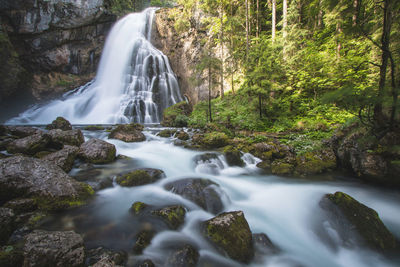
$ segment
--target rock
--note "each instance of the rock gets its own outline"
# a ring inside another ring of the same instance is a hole
[[[329,170],[336,168],[336,157],[334,153],[331,149],[325,149],[323,150],[308,152],[302,155],[297,156],[296,159],[297,165],[295,170],[297,174],[304,175],[308,175],[322,173]]]
[[[115,267],[116,265],[111,259],[107,258],[103,258],[101,259],[97,262],[90,267]]]
[[[15,140],[16,139],[6,136],[2,137],[0,137],[0,151],[2,150],[6,150],[7,146]],[[4,157],[3,155],[2,157]]]
[[[60,129],[64,131],[71,130],[72,130],[72,127],[69,121],[62,117],[57,117],[52,123],[46,126],[46,129],[49,130],[56,129]]]
[[[76,157],[78,153],[79,149],[78,147],[74,146],[65,145],[63,149],[53,153],[47,155],[41,158],[41,159],[52,163],[56,165],[68,173],[72,168]]]
[[[135,267],[155,267],[155,265],[151,260],[147,259],[148,260],[143,260],[145,261],[138,263],[140,264],[135,265]]]
[[[226,146],[228,147],[224,148],[224,155],[229,166],[236,166],[243,167],[245,164],[243,160],[241,158],[241,152],[237,149],[231,146]]]
[[[25,198],[27,199],[15,199],[11,200],[4,204],[4,207],[12,209],[15,213],[19,214],[24,213],[31,212],[37,209],[38,208],[37,205],[36,201],[33,199]]]
[[[170,255],[167,261],[167,266],[182,267],[193,267],[197,266],[197,263],[199,259],[199,254],[195,248],[190,245],[185,245],[184,247],[175,252]]]
[[[7,201],[14,198],[23,197],[27,197],[35,199],[37,204],[40,208],[54,210],[67,208],[83,204],[85,199],[94,193],[90,186],[77,182],[70,177],[60,168],[48,162],[37,159],[19,156],[12,157],[0,160],[0,201]]]
[[[134,124],[119,125],[113,130],[111,132],[108,137],[110,139],[117,139],[121,140],[125,142],[141,142],[146,140],[146,138],[142,132],[143,128],[143,126],[139,124],[136,124],[132,123]]]
[[[288,158],[289,159],[293,159],[295,158],[293,150],[293,148],[289,147],[290,146],[280,144],[278,140],[274,140],[270,142],[258,143],[254,144],[250,149],[250,152],[255,156],[263,160],[272,160]]]
[[[4,267],[8,267],[23,266],[23,253],[17,248],[13,246],[5,246],[0,249],[0,266]]]
[[[179,131],[176,135],[176,136],[179,140],[183,140],[184,141],[189,140],[190,136],[189,138],[189,134],[184,131]]]
[[[12,135],[21,138],[22,138],[36,134],[44,133],[43,132],[43,131],[39,129],[33,127],[25,126],[7,126],[5,127],[7,131],[8,132]]]
[[[265,160],[261,162],[260,162],[256,165],[257,167],[263,169],[265,171],[270,173],[271,171],[271,161],[269,160]]]
[[[341,192],[337,192],[334,194],[328,194],[324,196],[320,203],[320,206],[327,211],[334,222],[338,222],[341,224],[352,224],[351,229],[356,231],[364,244],[376,250],[385,252],[395,250],[397,245],[395,238],[384,225],[380,219],[378,214],[372,209],[362,204],[347,194]],[[341,234],[343,238],[346,238],[343,233],[339,230],[338,234]],[[334,224],[336,228],[339,226]]]
[[[155,234],[155,231],[150,229],[146,229],[139,232],[136,237],[136,240],[135,244],[133,248],[133,252],[136,254],[141,254],[146,247],[150,245],[151,241]]]
[[[187,125],[188,117],[192,111],[192,107],[188,103],[184,102],[180,102],[167,108],[163,111],[163,119],[161,124],[165,127],[186,127]]]
[[[33,156],[34,155],[39,152],[45,150],[49,147],[51,140],[51,136],[47,134],[43,133],[39,133],[32,135],[19,139],[16,140],[8,144],[7,149],[8,152],[12,154],[20,153]]]
[[[87,261],[89,265],[93,265],[98,264],[97,267],[104,266],[108,266],[125,265],[125,263],[127,259],[127,255],[125,252],[121,251],[115,251],[110,249],[102,248],[104,247],[99,247],[97,248],[88,250],[87,253]]]
[[[216,153],[204,153],[206,154],[201,154],[194,157],[193,161],[197,164],[196,170],[197,172],[211,174],[216,175],[220,174],[220,170],[224,169],[225,166],[220,158],[219,159],[220,155]]]
[[[82,129],[89,131],[104,131],[105,129],[105,127],[98,125],[90,125],[86,126]]]
[[[253,242],[253,246],[257,252],[265,255],[266,254],[274,254],[278,252],[279,250],[271,241],[267,235],[263,233],[252,234]]]
[[[58,231],[52,232],[50,231],[36,230],[26,236],[26,240],[23,248],[24,254],[24,266],[72,266],[83,266],[85,262],[85,250],[83,240],[81,236],[72,231],[68,231],[62,232]]]
[[[2,245],[6,244],[10,237],[16,226],[14,225],[15,217],[13,210],[6,208],[0,207],[0,245]]]
[[[179,228],[184,222],[186,212],[185,208],[179,205],[175,206],[171,206],[167,207],[157,210],[152,211],[152,214],[162,218],[167,224],[171,229],[175,230]]]
[[[292,174],[294,170],[294,166],[292,164],[285,162],[281,160],[275,160],[271,165],[271,170],[272,174],[279,175],[288,175]]]
[[[165,177],[165,175],[163,171],[158,169],[144,168],[145,169],[138,169],[117,177],[116,182],[120,185],[126,187],[138,186],[153,183],[164,177]]]
[[[226,146],[229,142],[229,138],[225,133],[217,132],[213,132],[209,133],[206,133],[201,141],[200,145],[201,145],[207,148],[218,148]]]
[[[130,209],[131,213],[135,214],[136,215],[140,214],[141,212],[142,211],[148,207],[150,206],[142,202],[136,202],[134,203],[133,203]]]
[[[80,129],[68,130],[64,131],[59,129],[53,129],[55,130],[50,130],[48,133],[51,137],[53,143],[57,145],[62,147],[63,145],[78,146],[78,147],[84,143],[84,137]]]
[[[223,204],[220,197],[218,193],[214,188],[219,186],[210,180],[198,178],[188,178],[179,180],[169,183],[164,186],[167,190],[171,191],[176,194],[181,195],[182,197],[194,202],[196,204],[202,208],[207,211],[215,214],[223,210]]]
[[[91,163],[98,164],[109,163],[114,161],[116,156],[116,149],[114,145],[99,139],[94,138],[87,141],[80,146],[79,152],[78,156],[86,161]]]
[[[252,235],[251,231],[242,211],[235,211],[233,212],[226,212],[204,222],[204,233],[205,237],[219,249],[227,254],[231,258],[243,263],[248,263],[254,258],[254,253]]]
[[[171,137],[176,133],[176,130],[164,129],[166,130],[161,130],[163,131],[159,132],[158,136],[166,138]]]

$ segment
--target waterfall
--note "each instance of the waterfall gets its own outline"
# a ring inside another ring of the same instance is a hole
[[[140,13],[134,13],[126,16],[117,22],[107,38],[100,62],[96,78],[90,83],[64,95],[61,99],[54,100],[46,104],[34,106],[17,117],[7,120],[6,124],[45,124],[50,122],[58,116],[63,116],[74,124],[110,124],[135,122],[142,123],[159,123],[164,109],[183,100],[176,77],[171,68],[167,57],[150,43],[153,19],[155,12],[155,8],[150,8]]]

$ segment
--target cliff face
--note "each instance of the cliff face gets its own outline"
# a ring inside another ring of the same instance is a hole
[[[56,95],[78,86],[94,77],[104,43],[105,37],[116,17],[108,12],[102,0],[2,0],[0,4],[0,60],[7,63],[8,68],[15,70],[9,73],[0,68],[0,101],[17,94],[19,89],[28,90],[35,98],[40,99]]]
[[[171,9],[159,9],[156,14],[153,26],[152,44],[168,56],[171,66],[176,75],[177,75],[182,94],[188,98],[191,104],[195,104],[202,100],[208,99],[208,87],[206,71],[199,74],[195,67],[200,63],[204,46],[207,40],[207,33],[199,27],[200,23],[194,17],[189,30],[182,33],[176,32],[174,25],[175,21],[171,17],[169,13]],[[212,97],[218,96],[218,88],[214,88],[212,92]]]

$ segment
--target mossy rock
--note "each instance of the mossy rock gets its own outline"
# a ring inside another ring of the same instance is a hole
[[[46,126],[46,129],[49,130],[56,129],[60,129],[64,131],[68,130],[72,130],[72,127],[69,121],[62,117],[57,117],[52,123]]]
[[[188,117],[192,111],[192,109],[191,105],[183,101],[167,108],[163,111],[163,119],[161,124],[165,127],[187,127]]]
[[[308,175],[322,173],[334,169],[337,165],[336,161],[336,157],[334,153],[331,149],[326,149],[324,150],[308,152],[302,155],[297,156],[296,159],[297,166],[296,167],[296,173],[303,175]]]
[[[176,130],[165,129],[163,130],[160,132],[159,132],[158,136],[166,138],[172,137],[176,132]]]
[[[224,133],[216,132],[212,132],[210,133],[206,133],[201,141],[201,145],[202,145],[207,148],[218,148],[223,147],[229,144],[229,137]]]
[[[152,211],[152,214],[157,216],[163,219],[170,228],[174,230],[178,229],[184,222],[186,212],[185,208],[179,205],[175,205],[177,206],[173,206],[167,207],[157,210]]]
[[[144,128],[144,126],[140,124],[134,123],[129,124],[117,125],[117,127],[111,131],[108,137],[110,139],[117,139],[126,142],[141,142],[146,140],[145,136],[142,132]]]
[[[162,170],[146,168],[144,169],[138,169],[122,175],[116,178],[116,182],[120,185],[124,187],[130,187],[143,185],[153,183],[157,181],[165,176],[164,172]]]
[[[245,163],[241,158],[242,154],[239,150],[232,146],[228,146],[224,148],[224,155],[229,166],[237,166],[242,167],[246,164]]]
[[[334,206],[338,208],[339,212],[338,214],[334,209],[328,210],[334,213],[333,216],[336,218],[342,218],[342,220],[346,220],[352,224],[367,246],[379,251],[386,252],[395,250],[397,247],[397,243],[395,238],[392,233],[388,230],[379,217],[378,213],[374,210],[362,204],[347,194],[341,192],[337,192],[333,194],[328,194],[324,196],[321,206],[326,209],[329,209],[329,206],[323,204],[323,201],[329,200]]]
[[[277,160],[271,163],[271,170],[272,174],[279,175],[290,175],[292,174],[294,170],[294,166],[292,164]]]
[[[19,249],[13,246],[7,246],[0,249],[0,266],[4,267],[8,267],[23,266],[24,257],[23,254],[22,250]]]
[[[105,130],[105,127],[98,125],[90,125],[86,126],[82,129],[89,131],[101,131]]]
[[[248,263],[254,258],[254,251],[251,231],[242,211],[236,211],[232,212],[226,212],[204,222],[204,235],[209,240],[221,251],[225,252],[229,257],[243,263]]]
[[[271,161],[269,160],[265,160],[257,164],[257,167],[262,169],[267,172],[271,172]]]
[[[189,134],[184,131],[179,131],[176,135],[176,137],[180,140],[186,141],[189,140],[190,136],[189,138]]]
[[[199,254],[197,250],[192,246],[190,245],[184,245],[183,247],[176,251],[171,254],[168,258],[167,262],[167,266],[182,267],[193,267],[197,266],[197,263],[199,259]]]
[[[80,148],[78,156],[87,162],[95,164],[101,164],[110,163],[114,161],[116,156],[116,148],[114,145],[99,139],[93,138],[82,144]]]
[[[141,231],[137,234],[135,243],[133,249],[134,254],[141,254],[146,247],[150,245],[152,239],[155,235],[155,231],[151,229],[146,229]]]
[[[140,214],[142,211],[148,207],[150,206],[142,202],[138,201],[138,202],[133,203],[130,209],[130,212],[136,215]]]

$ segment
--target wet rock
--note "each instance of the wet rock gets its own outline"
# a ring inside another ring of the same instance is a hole
[[[130,209],[130,212],[136,215],[140,214],[142,211],[148,207],[150,206],[142,202],[136,202],[134,203],[133,203]]]
[[[184,222],[186,212],[185,208],[179,205],[175,205],[177,206],[171,206],[167,207],[157,210],[152,211],[152,214],[162,218],[167,224],[171,229],[175,230],[179,228]]]
[[[169,257],[167,261],[167,266],[180,267],[193,267],[197,266],[197,263],[199,259],[199,254],[195,248],[190,245],[185,245],[185,246],[177,251],[172,253]]]
[[[183,140],[184,141],[189,140],[190,136],[189,138],[189,134],[184,131],[179,131],[176,135],[176,136],[179,140]]]
[[[337,192],[334,194],[328,194],[324,196],[319,205],[328,212],[334,226],[343,239],[347,239],[347,231],[340,231],[341,225],[345,225],[349,224],[351,225],[350,229],[357,232],[361,240],[361,242],[370,247],[379,251],[390,251],[395,249],[397,245],[394,237],[380,219],[378,214],[372,209],[362,204],[347,194],[341,192]]]
[[[98,264],[99,267],[102,266],[108,266],[125,265],[125,263],[127,259],[127,255],[125,252],[121,251],[115,251],[110,249],[102,248],[104,247],[99,247],[97,248],[88,250],[87,253],[87,261],[89,265],[93,265]]]
[[[78,153],[79,149],[78,147],[74,146],[65,145],[63,149],[53,153],[47,155],[41,158],[41,159],[52,163],[56,165],[68,173],[72,168],[76,157]]]
[[[18,248],[11,246],[5,246],[0,249],[0,266],[5,267],[10,267],[23,266],[23,253]]]
[[[6,208],[0,207],[0,245],[2,245],[6,244],[8,240],[16,226],[14,225],[15,217],[13,210]]]
[[[32,135],[19,139],[16,140],[12,142],[7,145],[7,151],[12,154],[20,153],[33,156],[34,155],[39,152],[47,149],[50,144],[51,140],[51,136],[47,134],[43,133],[39,133]]]
[[[138,169],[117,177],[116,182],[120,185],[126,187],[138,186],[153,183],[164,177],[165,177],[165,175],[163,171],[158,169],[144,168],[145,169]]]
[[[165,185],[165,189],[169,190],[176,194],[181,195],[182,197],[192,201],[202,208],[207,211],[215,214],[223,210],[223,205],[220,197],[218,193],[215,189],[218,185],[210,180],[206,179],[196,178],[186,178],[188,179],[183,179],[172,182]]]
[[[146,140],[146,138],[142,132],[143,128],[143,126],[139,124],[136,124],[132,123],[134,124],[119,125],[113,130],[111,132],[108,137],[110,139],[118,139],[125,142],[141,142]]]
[[[0,150],[6,150],[7,146],[16,139],[7,136],[3,136],[1,137],[0,138]],[[2,157],[4,157],[3,155]]]
[[[253,242],[253,246],[258,253],[263,254],[273,254],[278,252],[279,250],[272,242],[266,234],[262,233],[252,234]]]
[[[71,130],[72,130],[72,127],[69,121],[62,117],[57,117],[52,123],[46,126],[46,129],[49,130],[56,129],[60,129],[64,131]]]
[[[295,170],[297,174],[304,175],[308,175],[321,173],[336,168],[336,156],[332,150],[333,149],[326,149],[317,151],[309,152],[302,155],[296,157],[297,166]]]
[[[84,137],[80,129],[68,130],[64,131],[59,129],[53,129],[55,130],[51,130],[47,133],[51,136],[52,141],[54,144],[62,147],[63,145],[78,146],[78,147],[84,143]]]
[[[237,149],[231,146],[226,146],[228,147],[224,148],[224,155],[229,166],[236,166],[243,167],[245,164],[241,157],[242,156],[241,152]]]
[[[139,232],[136,237],[136,241],[133,248],[133,252],[136,254],[141,254],[146,247],[150,245],[152,239],[155,235],[155,231],[151,229],[146,229]]]
[[[222,161],[219,159],[220,155],[216,153],[204,153],[206,154],[201,154],[194,157],[193,161],[195,162],[197,166],[196,171],[203,173],[207,173],[215,175],[219,174],[221,169],[224,169],[224,165]]]
[[[14,198],[23,197],[27,197],[34,198],[41,209],[61,209],[82,204],[86,198],[93,194],[93,190],[88,186],[74,180],[70,177],[60,168],[48,162],[37,159],[20,156],[12,157],[0,160],[0,201],[7,201]]]
[[[275,160],[271,165],[271,170],[272,174],[281,175],[288,175],[292,174],[294,170],[294,166],[293,165],[282,160]]]
[[[13,136],[18,136],[16,137],[22,138],[36,134],[44,133],[43,132],[43,131],[39,129],[33,127],[25,126],[6,126],[6,133],[8,133]]]
[[[164,129],[166,130],[161,130],[163,131],[159,132],[158,136],[166,138],[171,137],[176,133],[176,130]]]
[[[256,165],[257,167],[262,169],[267,172],[271,172],[271,161],[269,160],[265,160],[261,162],[260,162]]]
[[[37,204],[35,200],[33,199],[27,198],[25,199],[15,199],[8,201],[5,205],[4,203],[4,207],[12,209],[15,213],[19,214],[22,213],[31,212],[37,209]]]
[[[91,163],[98,164],[109,163],[114,161],[116,156],[116,149],[114,145],[99,139],[93,138],[86,142],[81,145],[79,151],[79,156],[86,161]]]
[[[49,231],[36,230],[26,236],[26,241],[23,248],[24,254],[24,266],[75,266],[83,266],[85,262],[85,250],[83,240],[81,236],[72,231],[61,232],[57,231],[53,232]]]
[[[144,261],[139,263],[136,265],[134,266],[137,267],[155,267],[155,265],[151,260],[147,259],[148,260],[144,260]]]
[[[270,142],[258,143],[254,144],[250,149],[250,152],[255,156],[263,160],[270,160],[272,161],[278,159],[283,159],[285,158],[290,159],[294,159],[294,153],[293,149],[289,146],[280,144],[278,140],[274,140]]]
[[[251,231],[242,211],[236,211],[232,212],[226,212],[204,222],[204,236],[219,249],[227,254],[231,258],[243,263],[248,263],[254,258],[254,253],[252,235]]]
[[[104,131],[105,129],[105,127],[98,125],[90,125],[86,126],[82,129],[89,131]]]

